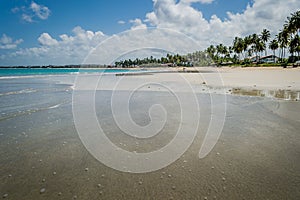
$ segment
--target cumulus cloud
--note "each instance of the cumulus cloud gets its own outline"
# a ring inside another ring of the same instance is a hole
[[[38,39],[38,40],[41,45],[50,46],[57,45],[58,43],[58,41],[57,40],[52,38],[48,33],[42,33]]]
[[[15,8],[11,9],[11,12],[15,14],[19,12],[21,12],[21,18],[23,21],[31,23],[37,20],[47,20],[51,13],[51,10],[47,7],[43,5],[40,5],[33,1],[32,1],[30,5],[26,7],[27,6],[17,7],[13,7]]]
[[[4,58],[7,60],[3,60],[3,63],[13,62],[14,65],[21,65],[25,64],[32,65],[42,64],[40,65],[49,64],[78,64],[82,63],[84,59],[90,51],[103,41],[108,37],[100,31],[95,32],[87,30],[85,30],[79,26],[77,26],[72,30],[72,34],[69,35],[65,34],[60,35],[59,38],[54,38],[48,33],[42,33],[37,39],[40,45],[39,47],[19,49],[15,52]],[[18,58],[17,60],[13,60],[12,58]]]
[[[199,47],[195,43],[195,41],[183,34],[179,32],[166,29],[132,29],[113,36],[109,38],[102,43],[93,50],[86,59],[84,63],[92,63],[111,64],[118,60],[126,58],[127,59],[143,58],[153,56],[159,57],[166,56],[167,53],[174,53],[185,54],[196,51]]]
[[[20,39],[13,41],[13,39],[5,34],[4,33],[0,39],[0,49],[13,49],[17,48],[18,45],[23,42],[23,41],[24,40]]]
[[[132,29],[146,29],[147,27],[147,25],[143,23],[141,19],[136,18],[136,19],[128,21],[132,24],[131,30]]]
[[[269,29],[273,35],[281,28],[287,16],[289,16],[291,12],[295,12],[300,6],[300,1],[294,0],[287,1],[283,0],[254,0],[252,7],[250,4],[240,13],[227,13],[227,19],[221,20],[217,15],[213,15],[209,20],[204,19],[202,12],[194,8],[191,3],[199,2],[202,3],[211,3],[211,0],[182,0],[178,2],[174,0],[154,0],[154,10],[151,12],[146,14],[145,22],[152,26],[160,28],[168,28],[180,31],[196,39],[204,48],[211,44],[223,43],[229,46],[232,42],[232,39],[236,36],[245,36],[248,34],[257,33],[261,32],[263,28]]]

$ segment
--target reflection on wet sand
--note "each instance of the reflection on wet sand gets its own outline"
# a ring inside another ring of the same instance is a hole
[[[253,96],[264,97],[280,99],[296,101],[299,101],[300,99],[300,91],[284,90],[265,90],[251,89],[233,88],[231,91],[232,94],[237,95]]]

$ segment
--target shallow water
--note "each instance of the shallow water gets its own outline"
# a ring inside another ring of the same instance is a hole
[[[138,72],[142,72],[146,70],[136,69],[125,69],[105,68],[0,68],[0,78],[5,79],[13,76],[14,77],[26,76],[47,75],[45,76],[52,75],[56,75],[77,74],[92,74],[96,73],[100,74],[105,73],[122,73],[133,72],[131,73]]]
[[[59,79],[64,83],[73,81],[74,77],[61,77],[0,80],[0,100],[1,104],[0,113],[0,191],[2,196],[8,195],[7,199],[187,199],[254,199],[299,199],[300,173],[300,144],[299,103],[294,101],[282,101],[273,99],[243,96],[227,96],[226,106],[227,110],[224,128],[221,136],[212,152],[203,159],[199,159],[198,154],[211,118],[211,106],[217,106],[222,102],[216,101],[215,105],[211,105],[211,95],[222,98],[217,94],[197,93],[201,116],[196,138],[191,146],[180,158],[170,165],[154,172],[138,174],[121,172],[110,168],[95,159],[84,147],[76,131],[72,113],[72,95],[71,84],[60,84]],[[111,100],[112,91],[108,90],[96,91],[95,97],[97,117],[108,138],[119,147],[132,152],[149,152],[165,146],[174,136],[180,122],[180,111],[178,107],[178,103],[172,94],[164,91],[142,91],[134,93],[129,103],[132,119],[138,124],[143,126],[150,122],[148,110],[151,105],[158,103],[164,106],[168,114],[167,121],[163,129],[154,137],[147,139],[138,139],[130,137],[120,130],[114,120],[111,109]],[[122,96],[131,91],[121,91]],[[83,98],[86,91],[82,91]],[[42,188],[46,190],[41,193]]]

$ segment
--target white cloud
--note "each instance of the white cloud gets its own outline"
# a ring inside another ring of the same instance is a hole
[[[41,45],[50,46],[57,45],[58,43],[58,41],[57,40],[52,38],[48,33],[42,33],[38,39],[38,40]]]
[[[15,7],[11,9],[12,14],[13,13],[15,13],[19,12],[20,8],[19,7]]]
[[[282,0],[254,0],[252,6],[248,5],[242,13],[232,13],[228,12],[227,20],[222,20],[216,15],[211,16],[211,20],[206,20],[203,16],[202,12],[194,8],[191,4],[196,2],[203,3],[211,3],[211,0],[181,0],[177,2],[174,0],[154,0],[154,10],[146,15],[145,21],[151,25],[160,28],[168,28],[180,31],[196,39],[204,48],[211,44],[223,43],[229,46],[235,36],[245,36],[248,34],[257,33],[261,32],[263,28],[269,29],[273,35],[281,29],[284,22],[291,12],[295,12],[300,6],[300,1],[296,0],[288,0],[290,1]]]
[[[183,34],[172,30],[164,29],[132,29],[128,31],[123,32],[117,35],[114,35],[106,40],[94,49],[93,50],[86,59],[84,63],[93,63],[110,64],[120,59],[129,58],[133,59],[138,57],[143,58],[153,56],[159,57],[164,56],[168,53],[173,53],[186,54],[198,50],[199,48],[195,43],[195,41]]]
[[[29,6],[15,7],[11,9],[11,12],[15,14],[20,12],[21,14],[21,18],[23,21],[31,23],[38,20],[47,20],[51,13],[51,10],[47,7],[43,5],[40,5],[32,1],[30,5]]]
[[[118,24],[122,25],[126,23],[125,21],[121,20],[120,21],[119,19]]]
[[[18,44],[22,43],[23,41],[24,40],[20,39],[13,41],[13,39],[5,34],[4,33],[0,39],[0,49],[13,49],[17,48]]]
[[[196,3],[209,4],[213,2],[215,0],[182,0],[179,2],[184,3],[188,3],[188,4],[192,3]]]
[[[141,19],[136,18],[136,19],[128,21],[132,24],[131,30],[132,29],[146,29],[147,27],[147,25],[143,23]]]
[[[32,2],[30,6],[31,9],[37,17],[43,20],[47,19],[49,17],[50,13],[50,9],[48,7],[41,5],[38,4],[33,1]]]
[[[35,65],[42,64],[40,65],[49,64],[78,64],[82,63],[85,57],[90,51],[107,38],[107,36],[100,31],[95,32],[83,29],[77,25],[72,31],[72,35],[63,34],[58,37],[60,38],[54,38],[48,33],[42,33],[37,39],[40,45],[39,47],[28,48],[20,49],[13,53],[6,56],[3,62],[8,64],[12,63],[15,65]]]
[[[24,14],[23,12],[21,19],[27,22],[32,23],[33,21],[32,17],[34,17],[27,14]]]

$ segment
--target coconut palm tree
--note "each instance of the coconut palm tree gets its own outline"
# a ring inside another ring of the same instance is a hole
[[[223,46],[221,53],[223,56],[224,59],[228,54],[228,47],[227,46]]]
[[[255,52],[256,58],[256,62],[258,62],[258,53],[262,54],[260,53],[262,52],[266,49],[266,45],[265,44],[260,37],[256,34],[252,34],[251,37],[251,50]]]
[[[212,45],[210,45],[207,49],[206,51],[210,57],[214,60],[215,58],[216,48]]]
[[[219,55],[223,54],[224,45],[222,44],[220,44],[216,46],[217,58],[218,60],[220,59],[221,61],[223,60],[221,59],[220,58],[222,58],[221,56],[219,57]]]
[[[287,27],[290,32],[290,33],[294,33],[298,35],[299,35],[300,27],[300,10],[296,12],[291,14],[291,17],[288,17],[288,21],[286,23]]]
[[[218,44],[220,45],[216,45],[216,49],[217,55],[218,57],[220,53],[221,54],[223,48],[223,44]]]
[[[257,34],[252,34],[251,37],[251,50],[255,52],[256,60],[256,62],[258,62],[258,58],[259,46],[259,38]]]
[[[265,29],[263,29],[263,31],[261,33],[260,37],[261,39],[264,44],[265,47],[266,45],[266,44],[269,40],[271,35],[269,30]],[[267,56],[267,48],[265,48],[265,56]]]
[[[281,49],[280,57],[282,61],[283,57],[285,57],[285,49],[287,46],[289,42],[289,33],[287,29],[285,27],[283,30],[279,32],[277,36],[277,40],[279,44],[279,46]]]
[[[292,57],[296,51],[298,55],[299,58],[299,53],[300,49],[299,45],[299,40],[300,22],[300,10],[296,12],[291,14],[291,17],[288,17],[285,25],[284,26],[287,31],[288,32],[290,41],[289,46],[289,52],[291,53]]]
[[[296,35],[291,39],[289,47],[289,51],[292,55],[293,57],[295,52],[297,52],[298,56],[299,56],[300,39],[299,35]]]
[[[279,47],[278,42],[276,39],[274,39],[270,42],[269,47],[273,52],[274,60],[275,63],[276,51],[278,48]]]
[[[247,54],[248,58],[250,54],[250,57],[252,53],[251,48],[249,50],[250,45],[251,47],[252,41],[251,35],[248,36],[247,36],[243,39],[244,41],[244,45],[243,50],[245,55],[243,56],[246,57],[246,52],[248,52]]]
[[[240,55],[243,51],[244,47],[245,44],[243,39],[238,37],[235,37],[234,41],[233,42],[233,47],[232,47],[234,52],[238,54],[238,57],[240,61]]]
[[[258,39],[254,45],[255,46],[255,50],[260,53],[260,58],[262,56],[262,52],[266,50],[266,46],[264,42],[259,38]]]

